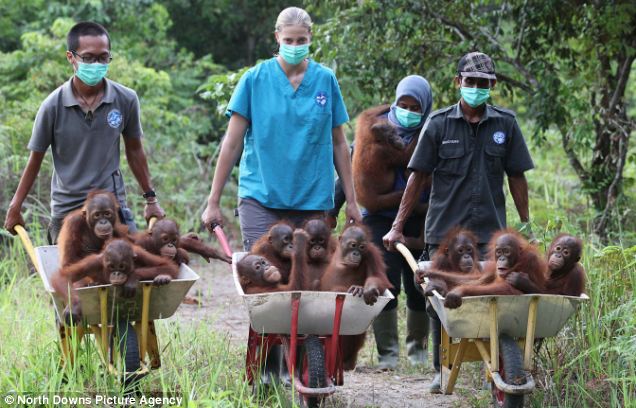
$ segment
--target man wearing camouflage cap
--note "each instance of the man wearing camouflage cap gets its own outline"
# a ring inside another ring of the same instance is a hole
[[[473,231],[478,238],[480,253],[484,256],[488,242],[495,231],[506,227],[506,214],[503,184],[506,173],[511,194],[522,223],[528,225],[529,219],[527,183],[524,172],[533,168],[533,163],[513,112],[502,108],[486,104],[490,96],[490,91],[496,84],[495,66],[490,57],[482,52],[472,52],[463,56],[459,62],[455,82],[460,90],[461,97],[458,103],[432,113],[423,127],[414,153],[407,167],[413,172],[409,178],[397,215],[391,229],[383,238],[385,246],[390,249],[398,242],[404,242],[403,227],[419,196],[419,187],[424,179],[432,176],[432,187],[428,211],[425,223],[425,236],[430,256],[434,254],[441,241],[450,229],[458,225]],[[431,392],[440,392],[440,371],[438,347],[434,347],[434,363],[437,374],[431,386]],[[433,341],[439,344],[439,320],[433,323]]]

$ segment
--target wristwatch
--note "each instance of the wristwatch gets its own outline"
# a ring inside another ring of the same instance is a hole
[[[144,199],[152,198],[156,198],[156,194],[154,190],[150,190],[142,194]]]

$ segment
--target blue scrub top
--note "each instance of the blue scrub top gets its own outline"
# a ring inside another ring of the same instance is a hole
[[[327,210],[333,208],[334,180],[335,176],[333,157],[332,129],[341,125],[349,120],[336,77],[330,69],[310,60],[302,82],[295,91],[275,57],[250,68],[241,78],[231,98],[226,114],[229,118],[234,113],[241,115],[250,122],[245,135],[243,152],[240,164],[239,186],[238,197],[255,199],[265,207],[279,209],[310,210]]]

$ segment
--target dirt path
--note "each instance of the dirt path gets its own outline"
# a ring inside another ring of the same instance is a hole
[[[326,401],[326,406],[339,408],[350,407],[416,407],[420,408],[433,407],[449,407],[466,406],[465,400],[457,395],[435,395],[428,393],[427,386],[433,376],[432,369],[416,369],[408,367],[403,361],[396,371],[388,372],[377,372],[372,366],[372,357],[374,346],[374,339],[370,335],[359,360],[359,365],[354,372],[346,372],[344,386],[338,388],[337,392]],[[218,316],[214,321],[213,326],[216,331],[227,334],[231,341],[240,347],[245,347],[249,323],[247,310],[241,298],[237,296],[229,266],[218,262],[214,262],[210,265],[203,264],[194,266],[201,278],[191,289],[189,296],[200,300],[200,305],[181,305],[177,313],[180,319],[191,320],[198,320],[203,317]]]

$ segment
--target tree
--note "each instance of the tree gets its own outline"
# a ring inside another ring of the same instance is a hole
[[[456,102],[457,94],[450,84],[458,60],[464,53],[475,50],[486,52],[495,60],[499,82],[504,95],[519,99],[519,104],[535,122],[536,135],[539,140],[547,129],[556,128],[560,134],[564,151],[598,214],[593,231],[605,238],[611,226],[612,215],[622,195],[623,177],[631,133],[635,126],[634,120],[628,116],[625,93],[636,52],[636,4],[629,1],[572,1],[546,0],[538,2],[521,1],[484,1],[472,3],[448,2],[442,7],[434,0],[367,0],[354,3],[339,0],[331,3],[336,15],[319,29],[318,48],[323,59],[328,59],[338,69],[345,93],[357,100],[387,98],[392,94],[397,78],[416,71],[434,82],[437,102]]]
[[[114,58],[109,68],[107,77],[136,90],[140,99],[146,151],[154,183],[160,196],[162,206],[171,216],[181,220],[183,230],[199,226],[200,200],[209,190],[209,184],[187,182],[193,180],[211,180],[212,161],[222,135],[220,122],[201,101],[195,98],[196,89],[206,76],[225,70],[206,58],[194,60],[191,53],[177,52],[174,40],[158,43],[157,39],[166,38],[166,31],[170,24],[166,10],[160,4],[150,4],[134,11],[137,16],[144,16],[144,23],[133,25],[129,17],[133,11],[120,9],[111,2],[103,1],[114,8],[100,18],[109,22],[108,28],[112,38]],[[22,33],[18,48],[8,53],[0,52],[0,141],[0,187],[0,208],[6,209],[28,157],[27,143],[30,137],[35,115],[44,97],[72,76],[72,69],[65,57],[66,46],[65,35],[77,20],[70,18],[57,18],[47,27]],[[51,166],[51,155],[47,154],[41,173],[25,206],[26,220],[47,217]],[[129,202],[137,214],[141,214],[138,188],[122,156],[122,170],[126,174]],[[171,65],[161,69],[156,66],[165,66],[171,60]],[[0,220],[6,215],[0,209]],[[169,56],[165,61],[159,56]]]
[[[174,24],[170,32],[180,45],[200,56],[211,54],[217,62],[234,69],[251,65],[258,59],[270,56],[277,50],[273,36],[275,20],[280,11],[289,6],[301,6],[302,1],[260,0],[161,0],[169,11]]]

